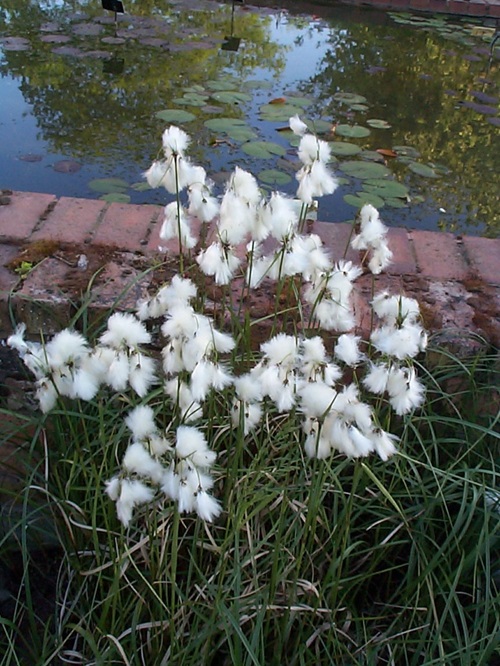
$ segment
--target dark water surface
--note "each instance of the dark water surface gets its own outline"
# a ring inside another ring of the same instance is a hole
[[[73,196],[161,204],[171,200],[164,190],[146,190],[141,176],[157,153],[163,128],[171,122],[182,126],[193,138],[190,153],[194,161],[204,166],[221,190],[226,172],[239,165],[254,172],[263,187],[296,193],[294,140],[286,130],[288,116],[298,112],[324,138],[332,142],[335,159],[333,166],[342,183],[334,195],[320,199],[319,219],[332,222],[351,220],[364,200],[374,202],[388,225],[496,236],[500,234],[498,179],[500,160],[499,121],[499,50],[490,48],[495,29],[486,22],[379,12],[342,7],[325,10],[311,6],[308,14],[275,9],[210,2],[130,0],[118,21],[95,0],[65,1],[0,0],[0,187]]]

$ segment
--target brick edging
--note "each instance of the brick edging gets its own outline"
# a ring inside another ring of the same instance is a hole
[[[136,260],[142,258],[142,265],[155,257],[161,258],[159,234],[162,206],[109,203],[98,200],[63,197],[59,199],[51,195],[26,192],[14,192],[9,196],[10,202],[0,208],[0,329],[9,330],[12,305],[9,294],[16,288],[16,319],[26,318],[27,303],[31,301],[48,304],[55,320],[66,321],[77,297],[69,292],[93,276],[82,271],[75,277],[75,266],[72,273],[57,252],[58,248],[88,255],[94,259],[88,271],[101,270],[100,280],[93,298],[103,307],[110,307],[119,292],[137,279],[129,293],[128,306],[133,307],[138,297],[144,294],[145,284]],[[451,322],[477,332],[497,344],[500,339],[500,240],[466,236],[458,237],[448,233],[391,228],[388,233],[390,246],[394,253],[394,262],[378,281],[378,288],[401,289],[426,299],[430,308],[434,308],[432,329]],[[335,261],[343,257],[359,261],[359,254],[350,249],[346,252],[352,227],[345,223],[326,223],[316,222],[311,225],[311,231],[319,234]],[[25,248],[45,248],[47,256],[20,286],[18,276],[6,266]],[[31,327],[37,330],[49,325],[46,315],[36,316]],[[448,317],[450,312],[460,313],[461,320]]]

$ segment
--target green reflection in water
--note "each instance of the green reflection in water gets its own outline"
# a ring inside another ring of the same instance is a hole
[[[395,24],[405,16],[362,11],[355,22],[349,10],[336,9],[334,18],[322,20],[237,7],[233,18],[230,6],[209,2],[153,0],[126,2],[127,15],[119,17],[116,31],[112,15],[103,12],[99,2],[32,2],[28,0],[0,0],[0,33],[4,38],[0,74],[16,80],[36,122],[41,151],[73,158],[83,164],[82,174],[61,177],[81,183],[77,196],[95,196],[85,183],[101,176],[124,176],[131,185],[149,165],[164,124],[155,114],[168,108],[191,112],[196,118],[183,126],[194,137],[191,155],[215,176],[237,164],[268,175],[276,168],[293,176],[294,154],[259,159],[239,149],[243,140],[276,141],[291,152],[288,136],[281,132],[283,121],[262,120],[258,107],[283,94],[291,104],[290,91],[315,101],[302,112],[309,117],[328,121],[316,125],[323,130],[335,123],[371,128],[357,137],[326,135],[331,139],[357,143],[360,159],[374,159],[376,150],[409,145],[414,151],[386,161],[396,179],[409,187],[412,201],[408,208],[401,199],[388,201],[382,213],[387,223],[497,236],[500,230],[497,208],[498,139],[497,114],[478,110],[481,95],[497,108],[498,82],[498,59],[488,59],[488,33],[471,38],[474,27],[456,28],[444,19],[420,21],[420,26]],[[345,195],[371,189],[351,175],[349,182],[321,203],[321,219],[340,221],[352,218],[356,209],[345,203]],[[248,122],[247,128],[228,136],[209,130],[206,120],[222,116]],[[166,195],[130,190],[134,202],[161,202]],[[230,35],[241,37],[234,52],[220,49]],[[10,174],[8,159],[0,174],[7,185]],[[336,168],[342,176],[342,162],[353,158],[340,156]],[[293,194],[296,183],[278,186]],[[225,139],[208,147],[215,137]],[[232,77],[225,87],[224,73]],[[4,122],[0,133],[10,131]]]

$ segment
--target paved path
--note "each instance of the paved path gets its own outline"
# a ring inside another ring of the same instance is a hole
[[[407,10],[451,14],[475,17],[487,17],[495,19],[500,19],[500,0],[339,0],[344,4],[360,6],[370,6],[381,9],[389,9],[397,11],[403,11]]]
[[[312,4],[298,0],[292,3],[288,0],[246,0],[247,5],[262,6],[274,6],[287,9],[293,4],[294,10],[302,11],[309,14],[314,13],[322,14],[322,8],[327,8],[330,13],[340,4],[362,7],[373,7],[379,9],[390,9],[396,11],[404,11],[408,10],[421,12],[442,13],[485,18],[500,19],[500,0],[316,0]]]
[[[96,308],[110,308],[119,294],[134,282],[124,301],[124,307],[133,308],[138,297],[144,296],[152,280],[153,272],[142,278],[142,271],[156,261],[161,262],[159,231],[162,219],[162,206],[109,203],[99,200],[81,199],[26,192],[13,192],[0,197],[0,271],[0,330],[5,335],[12,327],[12,312],[17,321],[27,320],[32,333],[46,332],[65,324],[77,306],[97,270],[100,274],[93,280],[92,299]],[[480,335],[500,347],[500,240],[477,237],[458,237],[445,233],[392,228],[389,232],[389,241],[396,259],[385,275],[379,277],[377,287],[417,296],[424,305],[428,327],[434,331],[450,328]],[[350,225],[316,223],[312,230],[320,235],[335,259],[342,258],[349,239]],[[23,261],[39,265],[22,281],[13,269]],[[371,280],[360,281],[367,300],[370,296]],[[366,304],[358,303],[358,311],[362,320],[366,313]],[[351,250],[347,257],[356,260],[360,257]],[[89,266],[77,263],[84,254]],[[33,301],[42,306],[33,309]]]

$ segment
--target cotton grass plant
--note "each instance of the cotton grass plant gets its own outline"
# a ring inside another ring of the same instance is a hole
[[[417,301],[402,295],[376,291],[376,277],[392,260],[385,227],[373,206],[363,207],[351,243],[363,256],[359,266],[347,261],[333,262],[318,236],[304,232],[307,210],[314,198],[333,191],[337,184],[328,166],[329,146],[310,133],[298,117],[289,124],[300,137],[297,203],[276,192],[265,198],[251,174],[237,167],[218,202],[204,171],[188,159],[189,136],[172,126],[163,133],[163,156],[145,174],[151,186],[164,186],[176,199],[166,206],[160,236],[163,243],[177,242],[181,271],[131,312],[111,312],[103,331],[77,330],[78,322],[42,344],[26,340],[22,325],[8,340],[35,377],[35,394],[43,415],[32,435],[33,448],[42,436],[46,442],[44,466],[34,470],[24,495],[27,507],[36,488],[50,511],[61,546],[56,605],[49,630],[30,648],[15,631],[16,622],[26,611],[36,628],[36,608],[27,596],[4,627],[10,657],[31,651],[41,663],[206,664],[439,664],[488,663],[499,627],[495,566],[499,524],[495,501],[496,416],[475,413],[466,421],[453,397],[446,394],[445,366],[456,369],[451,358],[431,372],[421,361],[428,344]],[[365,340],[357,332],[353,297],[357,280],[364,271],[374,274],[373,327]],[[471,369],[459,365],[464,394],[490,383],[485,367]],[[257,319],[248,308],[255,290],[265,290],[270,311]],[[202,243],[198,234],[199,222],[210,226]]]

